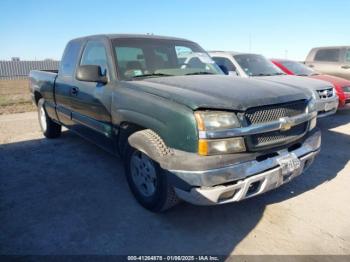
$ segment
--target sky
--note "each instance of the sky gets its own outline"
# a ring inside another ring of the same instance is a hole
[[[12,57],[19,57],[23,60],[60,59],[65,45],[70,39],[91,34],[116,33],[152,33],[158,35],[175,36],[189,39],[198,43],[207,50],[223,50],[259,53],[271,58],[287,58],[303,61],[311,47],[334,45],[350,45],[350,1],[346,0],[306,0],[302,1],[298,0],[226,0],[216,1],[199,0],[179,0],[165,1],[147,0],[143,1],[137,0],[99,0],[0,0],[0,60],[8,60]]]

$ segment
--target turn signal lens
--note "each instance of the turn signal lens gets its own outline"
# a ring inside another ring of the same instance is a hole
[[[221,139],[207,140],[203,139],[199,139],[198,147],[198,151],[199,155],[207,156],[208,155],[224,154],[242,152],[246,151],[244,140],[242,137],[234,137],[236,138]]]

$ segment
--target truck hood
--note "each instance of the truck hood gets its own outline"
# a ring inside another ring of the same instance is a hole
[[[334,86],[328,82],[322,80],[312,79],[300,76],[285,75],[281,75],[279,76],[273,76],[259,77],[260,80],[265,81],[277,83],[281,83],[292,87],[307,88],[315,91],[324,89],[331,88]]]
[[[274,104],[283,103],[298,100],[311,98],[311,92],[307,92],[302,88],[292,88],[281,83],[270,81],[256,79],[238,78],[234,78],[222,75],[200,75],[196,76],[179,76],[152,78],[142,80],[130,81],[124,83],[130,88],[141,90],[145,92],[165,98],[187,106],[194,110],[199,108],[222,109],[243,111],[251,107]]]

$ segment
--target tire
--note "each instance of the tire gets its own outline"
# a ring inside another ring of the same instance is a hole
[[[43,98],[41,98],[38,102],[38,108],[37,106],[38,112],[38,118],[39,122],[42,132],[46,138],[50,138],[50,139],[59,137],[61,134],[62,126],[56,123],[48,116],[44,106],[44,102],[45,102]]]
[[[145,208],[153,212],[162,212],[176,205],[179,201],[173,188],[169,184],[163,170],[158,163],[151,159],[144,153],[128,145],[126,151],[125,161],[124,161],[127,180],[130,188],[137,201]],[[153,187],[148,185],[154,180]],[[136,178],[138,175],[140,183],[138,183]],[[146,172],[148,168],[151,172]],[[150,189],[148,191],[144,188]]]

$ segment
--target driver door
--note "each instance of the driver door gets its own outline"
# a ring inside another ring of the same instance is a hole
[[[72,119],[75,124],[73,128],[85,137],[93,141],[109,151],[113,151],[113,147],[111,141],[113,134],[111,116],[111,104],[113,87],[108,80],[107,84],[92,82],[80,81],[75,78],[71,93]],[[85,46],[80,59],[79,65],[96,65],[100,66],[102,75],[106,75],[109,80],[109,65],[108,67],[107,50],[103,42],[96,40],[88,40]]]

